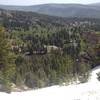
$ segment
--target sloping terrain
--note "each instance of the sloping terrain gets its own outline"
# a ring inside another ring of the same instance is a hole
[[[16,92],[12,92],[11,94],[0,93],[0,99],[3,100],[16,100],[20,99],[23,100],[21,99],[26,100],[50,100],[54,99],[52,100],[100,100],[100,83],[97,79],[97,75],[96,73],[100,72],[100,66],[96,67],[96,68],[92,70],[90,79],[89,80],[87,83],[75,85],[63,86],[55,86],[41,89],[37,90],[33,90],[25,92],[20,93]]]

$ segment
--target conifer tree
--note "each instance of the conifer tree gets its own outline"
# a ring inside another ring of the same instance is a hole
[[[10,48],[8,39],[6,37],[5,29],[2,27],[0,27],[0,83],[3,84],[8,85],[10,82],[11,78],[12,78],[15,71],[14,57],[16,57],[10,52]]]

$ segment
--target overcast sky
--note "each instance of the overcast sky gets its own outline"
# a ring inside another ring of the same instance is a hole
[[[100,2],[100,0],[0,0],[0,4],[9,5],[34,5],[39,4],[52,3],[79,3],[83,4],[94,3]]]

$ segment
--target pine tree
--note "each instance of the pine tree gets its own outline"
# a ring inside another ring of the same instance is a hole
[[[10,82],[11,78],[12,78],[15,71],[14,57],[16,57],[10,52],[10,48],[8,40],[6,38],[5,29],[2,27],[0,27],[0,83],[6,85],[8,85]]]

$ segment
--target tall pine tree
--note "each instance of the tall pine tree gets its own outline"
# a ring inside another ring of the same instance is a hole
[[[15,64],[14,59],[14,55],[10,52],[10,48],[9,41],[6,37],[5,29],[4,28],[0,26],[0,84],[8,85],[10,82],[11,78],[12,78],[15,71],[15,65],[14,62]]]

